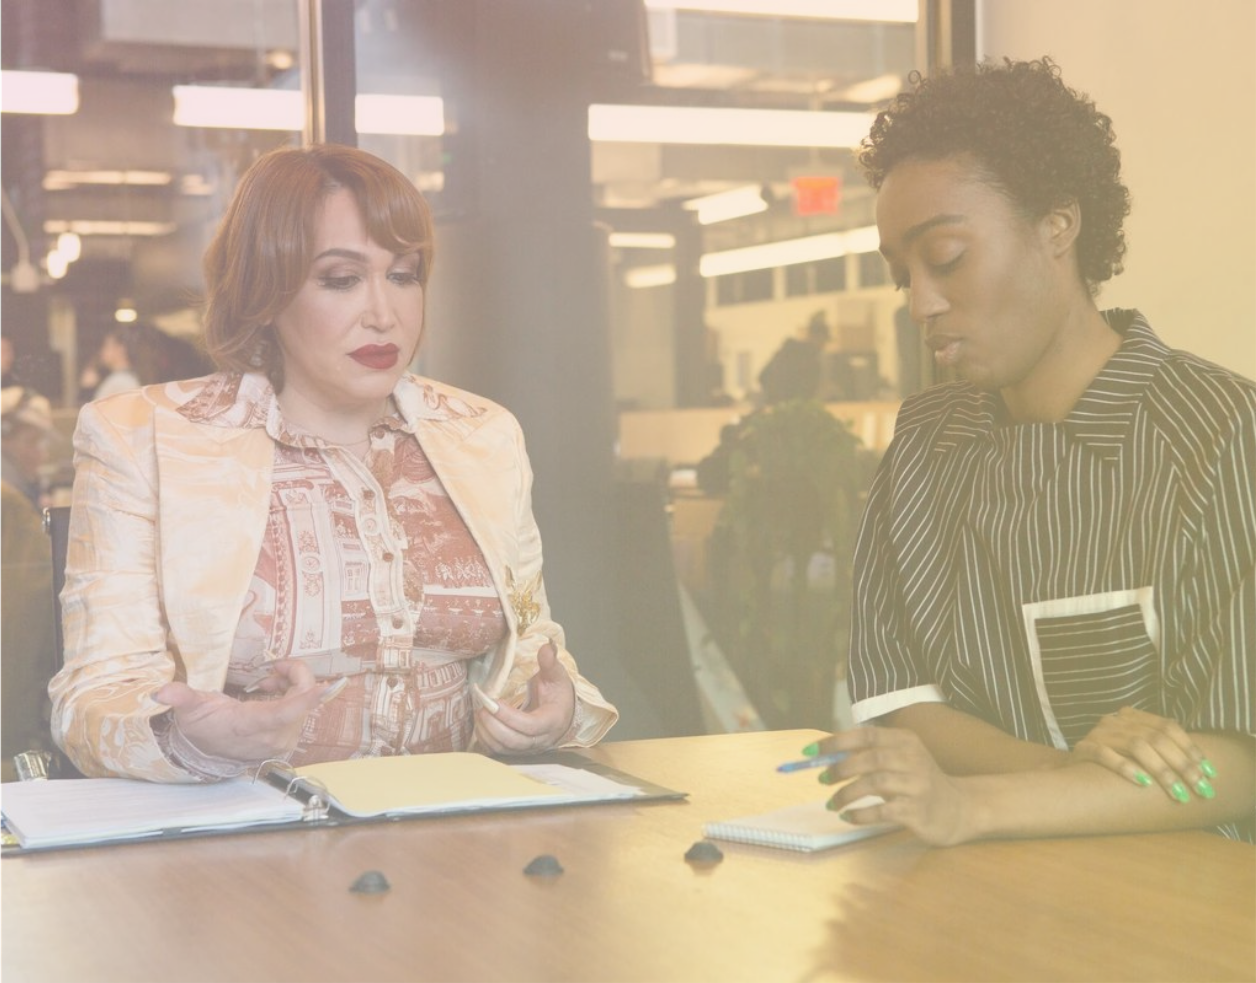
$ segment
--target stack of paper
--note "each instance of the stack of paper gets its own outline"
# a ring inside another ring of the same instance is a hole
[[[301,820],[304,806],[268,785],[245,779],[209,784],[170,785],[116,778],[51,780],[7,783],[0,787],[0,805],[5,825],[25,848],[97,842],[157,835],[167,830],[212,827],[226,828]]]

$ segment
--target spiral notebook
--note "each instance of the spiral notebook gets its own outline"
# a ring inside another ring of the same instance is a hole
[[[842,820],[838,813],[827,810],[824,799],[762,813],[703,825],[707,837],[748,844],[774,847],[804,852],[815,852],[889,832],[900,827],[895,824],[855,825]],[[876,796],[866,796],[850,804],[849,809],[883,802]]]

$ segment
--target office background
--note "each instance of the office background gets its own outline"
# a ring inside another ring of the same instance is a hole
[[[655,466],[676,470],[712,448],[721,425],[745,411],[757,371],[785,337],[797,336],[815,309],[831,314],[840,352],[881,355],[868,392],[859,392],[857,430],[870,447],[887,441],[902,387],[891,325],[901,299],[886,282],[871,243],[835,260],[705,279],[692,272],[706,241],[726,249],[773,237],[867,226],[870,197],[854,177],[847,150],[807,148],[794,152],[589,147],[587,104],[633,101],[645,77],[634,57],[652,51],[654,79],[672,102],[796,104],[785,84],[810,74],[833,86],[966,55],[1056,58],[1072,86],[1088,91],[1114,119],[1133,199],[1126,272],[1103,290],[1102,305],[1140,306],[1166,340],[1254,377],[1256,371],[1256,5],[1246,0],[1202,0],[1189,8],[1171,0],[919,0],[917,22],[840,27],[772,18],[750,29],[762,46],[751,48],[744,25],[678,10],[670,21],[650,3],[650,25],[670,24],[676,35],[632,47],[641,6],[616,0],[370,0],[347,4],[359,76],[382,71],[411,87],[416,63],[440,74],[454,113],[479,122],[438,144],[374,134],[360,143],[423,175],[441,171],[446,183],[428,189],[441,217],[438,265],[421,370],[498,398],[518,414],[530,439],[551,599],[583,667],[625,710],[618,739],[683,732],[703,725],[692,713],[692,681],[670,556],[668,498]],[[63,423],[72,426],[77,372],[123,299],[160,309],[170,332],[193,330],[198,253],[243,162],[284,135],[208,130],[181,144],[166,129],[133,139],[153,105],[88,74],[81,93],[85,108],[110,107],[83,131],[4,118],[5,188],[19,218],[33,218],[75,192],[47,190],[48,166],[110,157],[114,168],[141,170],[127,150],[154,145],[202,180],[178,205],[191,233],[153,242],[122,236],[96,238],[87,249],[106,253],[87,283],[78,272],[32,291],[15,289],[16,236],[6,220],[3,330],[46,350]],[[293,35],[297,8],[336,10],[336,1],[228,0],[195,6],[136,0],[3,0],[5,67],[72,69],[104,53],[125,71],[177,75],[198,31],[227,31],[258,56],[257,76],[293,85],[262,39]],[[678,201],[746,179],[774,186],[808,170],[840,180],[842,210],[835,216],[780,215],[712,226],[700,242]],[[649,289],[626,285],[640,252],[612,244],[609,232],[652,232],[664,211],[671,220],[673,280]],[[714,71],[687,88],[665,54],[696,40],[706,49],[689,67],[757,69],[758,89],[730,72],[723,90]],[[643,167],[656,169],[650,195],[675,197],[644,221],[624,206],[625,188]],[[730,406],[704,407],[709,328]],[[131,187],[114,198],[129,223],[148,219],[149,197]],[[631,441],[647,413],[653,431],[678,445]],[[30,223],[27,246],[55,237],[55,225]],[[141,44],[165,30],[185,47]],[[212,79],[230,77],[229,66],[196,65]],[[957,34],[942,41],[929,35],[940,23]],[[674,713],[657,694],[678,693]]]

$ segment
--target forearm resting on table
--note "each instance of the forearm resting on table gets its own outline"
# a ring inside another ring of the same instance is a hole
[[[1187,802],[1178,802],[1158,787],[1137,785],[1099,765],[1083,761],[1044,771],[962,776],[954,779],[970,803],[971,838],[1040,836],[1140,832],[1208,827],[1251,818],[1256,810],[1256,738],[1242,735],[1198,733],[1191,735],[1216,768],[1215,797],[1207,800],[1193,794]]]
[[[1068,752],[1019,739],[984,721],[942,703],[917,703],[889,713],[878,720],[882,725],[915,731],[943,772],[956,776],[1042,770],[1061,766],[1069,760]]]

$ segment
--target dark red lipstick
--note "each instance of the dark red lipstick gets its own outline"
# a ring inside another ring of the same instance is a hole
[[[365,345],[348,354],[351,358],[368,368],[378,370],[385,370],[392,369],[398,362],[400,351],[396,345],[388,344],[386,345]]]

